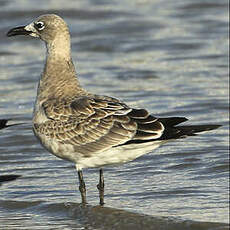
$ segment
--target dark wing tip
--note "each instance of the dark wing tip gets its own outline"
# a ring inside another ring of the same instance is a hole
[[[179,126],[173,127],[166,129],[164,133],[160,139],[164,140],[173,139],[184,138],[188,136],[195,136],[199,133],[208,131],[216,129],[220,127],[221,125],[191,125],[187,126]]]
[[[208,130],[212,130],[220,128],[222,125],[206,125],[207,132]],[[205,126],[205,125],[204,124],[204,126]]]
[[[188,121],[188,119],[184,117],[170,117],[166,118],[158,118],[158,121],[162,123],[163,125],[167,127],[167,126],[169,127],[173,127],[177,125],[186,121]]]
[[[223,125],[211,125],[207,124],[209,125],[199,125],[179,126],[176,127],[177,129],[190,132],[195,134],[196,133],[207,131],[214,130],[222,126]]]

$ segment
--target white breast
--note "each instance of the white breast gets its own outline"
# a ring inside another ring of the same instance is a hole
[[[94,167],[101,167],[106,165],[110,165],[126,163],[126,162],[131,161],[139,157],[152,151],[164,143],[161,141],[154,141],[156,142],[151,142],[140,144],[132,144],[115,147],[103,152],[97,153],[94,155],[90,157],[84,158],[80,158],[76,163],[76,168],[79,170],[83,168]]]

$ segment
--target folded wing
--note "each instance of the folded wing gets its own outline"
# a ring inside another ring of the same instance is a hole
[[[43,103],[43,109],[48,119],[44,123],[38,124],[34,124],[35,129],[40,133],[47,136],[49,138],[54,138],[60,143],[73,145],[76,151],[81,153],[87,156],[97,152],[106,150],[114,146],[125,144],[132,140],[139,140],[144,141],[157,139],[161,136],[164,130],[164,126],[158,120],[143,109],[132,109],[125,104],[116,99],[108,97],[94,95],[93,97],[84,97],[73,99],[59,101],[55,100],[49,100]]]

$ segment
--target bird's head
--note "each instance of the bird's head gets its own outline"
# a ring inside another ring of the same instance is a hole
[[[39,17],[29,24],[24,26],[15,27],[8,31],[7,35],[8,37],[20,35],[28,35],[30,36],[39,38],[47,43],[49,43],[56,39],[59,36],[69,36],[69,30],[67,25],[63,19],[61,17],[54,14],[46,14],[48,15],[43,15]]]

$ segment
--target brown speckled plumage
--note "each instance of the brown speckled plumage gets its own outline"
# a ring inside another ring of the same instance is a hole
[[[113,98],[94,95],[88,96],[76,97],[58,100],[52,99],[44,101],[42,107],[48,120],[40,124],[35,123],[34,127],[37,133],[44,135],[48,138],[54,138],[61,144],[69,144],[74,145],[76,151],[88,156],[100,151],[119,145],[123,144],[127,141],[133,139],[138,139],[142,140],[149,139],[153,139],[162,132],[163,126],[153,116],[149,115],[147,111],[142,109],[132,109],[123,103]]]
[[[49,14],[51,15],[43,15],[25,27],[18,27],[13,29],[8,32],[8,36],[23,35],[28,35],[39,38],[46,42],[47,52],[45,66],[39,82],[33,117],[33,128],[35,134],[45,148],[58,157],[74,162],[78,171],[82,201],[84,204],[86,200],[85,186],[81,169],[89,167],[101,167],[112,164],[123,163],[133,160],[142,155],[148,153],[168,140],[194,135],[198,132],[205,131],[217,128],[219,125],[183,126],[177,126],[188,119],[181,117],[156,118],[148,113],[145,109],[135,109],[131,108],[119,100],[111,97],[95,95],[83,89],[79,83],[71,57],[70,36],[67,24],[57,15]],[[103,204],[104,184],[103,173],[100,169],[100,181],[98,187],[100,194],[100,204]]]

